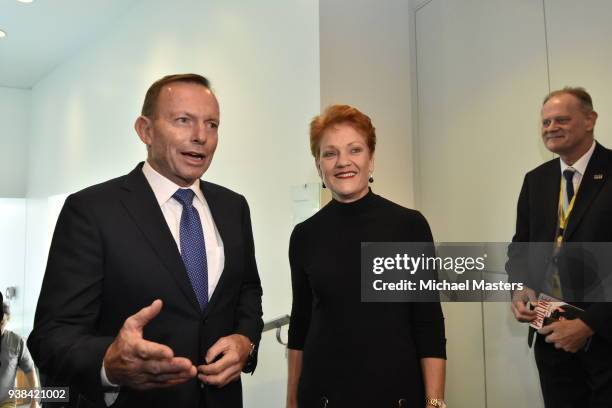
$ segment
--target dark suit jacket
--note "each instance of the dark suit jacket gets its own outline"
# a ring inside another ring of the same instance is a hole
[[[565,242],[612,242],[612,152],[597,143],[580,185],[572,212],[570,215],[565,236]],[[561,177],[559,157],[545,163],[526,174],[518,201],[516,232],[513,238],[513,243],[530,242],[553,242],[556,233],[559,192]],[[510,247],[509,260],[506,266],[511,280],[524,282],[537,291],[541,288],[544,275],[541,269],[528,264],[523,252],[526,247],[518,244]],[[587,311],[582,319],[599,335],[612,343],[612,304],[602,303],[583,303],[578,305]],[[565,268],[562,259],[560,272],[563,285],[570,289],[578,274],[589,272],[584,268],[577,270],[576,263]],[[534,269],[538,272],[535,276]]]
[[[163,300],[162,312],[144,328],[144,338],[171,346],[176,356],[188,357],[195,365],[202,364],[206,351],[222,336],[240,332],[258,344],[262,329],[261,286],[256,266],[249,209],[244,197],[218,185],[201,181],[201,187],[224,245],[225,266],[207,309],[201,312],[177,247],[153,193],[141,170],[142,162],[128,175],[85,189],[68,197],[57,222],[35,318],[34,329],[29,338],[28,345],[39,369],[49,380],[49,384],[70,386],[71,405],[80,398],[79,406],[104,406],[100,372],[104,354],[121,327],[125,319],[158,298]],[[114,407],[146,407],[241,407],[242,400],[240,380],[221,388],[203,386],[195,379],[174,387],[144,392],[122,389]]]

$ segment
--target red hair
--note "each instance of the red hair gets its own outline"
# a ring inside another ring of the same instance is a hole
[[[332,126],[339,124],[347,124],[363,135],[371,154],[375,152],[376,138],[375,129],[369,117],[350,105],[331,105],[320,115],[314,117],[310,124],[310,146],[312,155],[317,159],[320,153],[320,142],[325,131]]]

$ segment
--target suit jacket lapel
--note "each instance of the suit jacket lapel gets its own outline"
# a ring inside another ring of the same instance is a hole
[[[228,228],[227,224],[230,220],[229,216],[226,212],[226,208],[221,201],[219,195],[205,182],[201,181],[200,186],[210,210],[214,222],[223,243],[225,254],[224,267],[219,278],[218,282],[206,309],[203,316],[207,316],[219,301],[219,299],[222,295],[224,287],[227,285],[228,275],[227,271],[231,270],[230,266],[232,261],[232,256],[228,256],[228,249],[231,242],[228,235]]]
[[[196,309],[200,312],[200,307],[190,282],[179,251],[161,210],[156,200],[155,196],[142,171],[142,162],[127,176],[123,187],[125,192],[121,200],[128,212],[150,244],[161,261],[177,283],[180,289]]]
[[[565,240],[568,240],[575,231],[586,211],[593,201],[601,189],[606,178],[606,151],[601,145],[597,144],[592,156],[587,167],[576,196],[574,207],[570,215],[568,222],[567,230],[565,234]]]
[[[548,174],[541,180],[542,182],[538,189],[542,195],[541,203],[544,207],[542,212],[544,221],[544,227],[543,231],[545,235],[541,237],[538,237],[538,240],[546,241],[550,241],[554,239],[558,220],[558,206],[560,179],[561,177],[559,169],[560,167],[559,160],[557,158],[547,170]]]

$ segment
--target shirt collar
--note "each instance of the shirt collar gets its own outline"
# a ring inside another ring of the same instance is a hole
[[[592,144],[588,151],[581,157],[571,166],[565,163],[562,159],[560,160],[561,168],[561,173],[569,167],[571,167],[574,169],[582,176],[585,174],[586,168],[594,151],[596,144],[595,140],[593,140]]]
[[[160,206],[164,205],[174,194],[178,189],[183,188],[159,173],[146,161],[145,162],[142,168],[142,172],[149,183]],[[198,179],[188,188],[194,191],[196,197],[204,204],[205,202],[203,194],[200,187],[200,181]]]

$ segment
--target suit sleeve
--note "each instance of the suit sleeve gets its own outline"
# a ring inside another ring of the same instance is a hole
[[[98,229],[87,203],[74,194],[67,199],[58,219],[51,246],[44,278],[35,316],[34,328],[28,340],[28,346],[36,363],[49,385],[61,385],[74,384],[84,396],[94,402],[102,402],[103,395],[100,373],[101,364],[107,348],[112,342],[114,338],[97,335],[97,324],[100,314],[103,273],[103,247]]]
[[[441,307],[440,302],[414,302],[412,306],[411,324],[413,330],[417,355],[420,358],[433,357],[446,359],[446,344],[444,318]],[[415,230],[422,231],[422,242],[431,243],[431,246],[427,250],[426,256],[435,256],[435,249],[433,245],[433,237],[428,223],[423,215],[419,213]]]
[[[511,243],[508,248],[508,261],[506,262],[505,269],[509,276],[509,282],[519,282],[528,283],[528,255],[527,250],[530,239],[529,222],[529,198],[528,175],[526,175],[523,182],[517,205],[516,230]],[[528,286],[533,287],[529,283]]]
[[[249,208],[245,198],[242,196],[242,228],[244,244],[244,263],[243,280],[240,289],[240,294],[236,310],[236,333],[241,334],[249,338],[256,346],[260,340],[263,327],[262,314],[262,287],[256,264],[253,235]]]
[[[594,332],[607,340],[607,341],[612,343],[612,326],[610,322],[612,322],[612,303],[595,303],[586,309],[584,314],[581,318]]]
[[[303,243],[301,241],[300,224],[293,231],[290,239],[289,252],[289,258],[291,271],[292,291],[292,308],[289,328],[288,347],[290,349],[299,350],[303,349],[306,336],[310,325],[312,304],[312,294],[309,282],[303,267],[302,257],[304,249]]]

